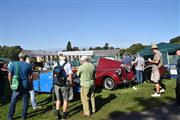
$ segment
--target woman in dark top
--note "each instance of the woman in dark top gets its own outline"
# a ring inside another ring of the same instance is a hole
[[[177,75],[176,88],[176,101],[178,106],[180,106],[180,50],[179,48],[176,52],[177,57],[178,55],[177,66],[176,64],[177,70]]]

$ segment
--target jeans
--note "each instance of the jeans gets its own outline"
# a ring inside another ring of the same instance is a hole
[[[139,70],[136,70],[136,78],[138,83],[141,84],[143,83],[143,71]]]
[[[23,106],[22,111],[22,119],[26,119],[27,117],[28,104],[29,100],[29,90],[25,89],[22,89],[18,91],[12,91],[11,101],[10,104],[8,116],[8,120],[13,120],[13,116],[15,112],[16,104],[18,100],[19,97],[22,96],[22,108]]]
[[[35,109],[37,106],[35,98],[35,94],[34,90],[30,90],[29,92],[30,94],[30,98],[33,109]]]

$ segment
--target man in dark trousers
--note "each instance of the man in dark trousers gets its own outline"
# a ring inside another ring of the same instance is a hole
[[[27,55],[23,52],[22,51],[19,55],[19,62],[18,60],[17,64],[13,63],[9,70],[8,78],[11,85],[13,76],[14,75],[16,74],[16,70],[18,71],[19,81],[19,86],[17,90],[13,90],[12,93],[10,105],[8,116],[8,120],[13,120],[13,116],[15,112],[16,104],[19,97],[22,96],[22,103],[23,101],[22,108],[22,120],[26,120],[27,116],[28,105],[29,101],[29,84],[32,79],[32,73],[33,73],[32,69],[32,65],[28,63],[25,62]]]
[[[176,88],[176,101],[178,106],[180,106],[180,50],[179,48],[176,52],[177,57],[178,55],[177,66],[176,64],[177,70],[177,75]]]

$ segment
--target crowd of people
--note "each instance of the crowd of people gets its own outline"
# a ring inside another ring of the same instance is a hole
[[[159,50],[157,45],[153,44],[151,47],[152,52],[154,55],[153,59],[149,58],[148,61],[151,65],[152,69],[150,80],[153,84],[154,82],[155,88],[155,93],[154,93],[150,96],[155,97],[160,97],[162,92],[163,94],[165,91],[165,89],[160,85],[161,81],[159,69],[163,66],[163,58],[162,54]],[[143,72],[145,68],[145,61],[143,57],[138,54],[136,55],[136,59],[133,61],[129,55],[124,55],[123,57],[123,61],[122,59],[123,64],[130,65],[128,66],[133,66],[134,64],[135,68],[135,71],[137,83],[142,85],[143,83],[144,78],[143,77]],[[132,88],[136,90],[137,89],[135,86]]]
[[[11,99],[10,104],[8,115],[8,120],[13,120],[14,115],[17,101],[19,97],[22,97],[22,120],[27,120],[27,115],[29,100],[29,94],[33,109],[41,108],[42,107],[37,105],[35,97],[35,93],[33,89],[33,75],[32,64],[26,61],[27,55],[22,51],[19,55],[19,61],[10,65],[9,70],[8,78],[11,85],[15,75],[18,74],[19,84],[17,89],[12,91]],[[73,86],[73,73],[71,64],[66,60],[66,57],[59,53],[59,61],[53,66],[53,70],[54,90],[56,99],[55,108],[55,118],[65,120],[68,115],[68,105],[69,101],[68,100],[70,96],[70,92]],[[80,79],[80,96],[83,108],[82,116],[88,117],[96,112],[95,95],[95,65],[91,64],[87,56],[83,56],[79,59],[81,64],[78,68],[77,75]],[[148,61],[152,64],[151,80],[154,84],[155,88],[155,92],[150,96],[155,97],[160,97],[162,93],[166,91],[164,90],[160,84],[160,74],[159,69],[163,64],[163,59],[162,54],[158,49],[157,45],[153,44],[151,48],[152,52],[154,55],[152,61],[149,57]],[[127,65],[135,65],[137,83],[143,85],[143,73],[145,66],[145,59],[138,54],[134,61],[127,55],[124,56],[122,62]],[[176,96],[177,104],[180,105],[180,57],[177,62],[177,70],[178,74],[176,88]],[[180,55],[180,49],[178,49],[176,53],[178,57]],[[62,109],[59,108],[62,106]]]

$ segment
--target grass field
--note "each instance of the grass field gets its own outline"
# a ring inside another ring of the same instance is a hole
[[[113,90],[97,89],[96,98],[96,102],[97,112],[94,114],[89,118],[85,118],[80,115],[81,110],[82,112],[82,107],[81,102],[80,100],[76,98],[75,100],[71,101],[69,106],[68,113],[69,111],[68,120],[100,120],[105,120],[112,119],[115,117],[124,115],[130,112],[140,112],[152,109],[152,108],[161,107],[174,102],[175,96],[175,80],[164,80],[163,83],[165,84],[166,88],[166,92],[163,94],[158,98],[153,98],[150,96],[153,92],[153,88],[154,88],[153,84],[149,83],[144,83],[143,85],[139,85],[137,86],[137,90],[132,89],[131,87],[127,88],[121,86],[117,88],[119,89]],[[30,104],[28,105],[30,106],[28,112],[28,120],[51,120],[55,119],[52,108],[52,98],[50,94],[37,94],[36,97],[38,105],[42,105],[42,109],[33,110]],[[6,120],[9,105],[8,100],[6,104],[1,104],[0,107],[0,120]],[[15,120],[19,120],[21,117],[21,100],[19,100],[16,106]]]

